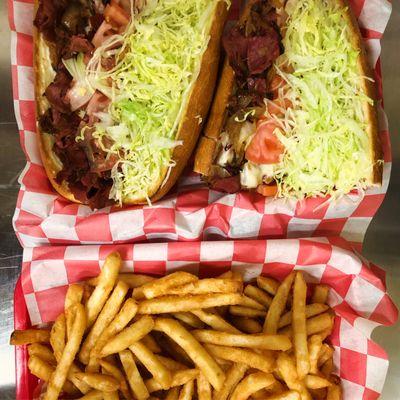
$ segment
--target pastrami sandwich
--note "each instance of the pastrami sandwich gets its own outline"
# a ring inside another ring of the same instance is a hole
[[[137,204],[155,201],[167,193],[176,181],[192,152],[211,101],[218,68],[220,39],[227,14],[228,3],[222,0],[70,0],[39,0],[34,23],[36,28],[34,38],[35,50],[34,61],[38,132],[40,137],[40,148],[44,166],[52,184],[59,193],[72,201],[88,204],[94,209],[113,204]]]
[[[382,177],[382,156],[378,133],[374,88],[371,71],[368,66],[357,23],[348,5],[342,0],[254,0],[248,2],[239,21],[223,38],[226,58],[205,130],[197,149],[194,170],[202,175],[213,188],[233,193],[241,189],[255,190],[263,195],[302,199],[306,197],[330,195],[336,198],[355,189],[362,190],[374,185],[380,185]]]

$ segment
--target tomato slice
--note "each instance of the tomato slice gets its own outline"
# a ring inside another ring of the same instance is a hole
[[[104,14],[105,20],[114,26],[119,27],[125,27],[129,22],[129,15],[121,6],[120,7],[116,1],[112,1],[111,4],[108,4],[105,9]]]
[[[279,126],[273,121],[263,121],[257,125],[256,133],[245,152],[246,159],[256,164],[274,164],[280,162],[280,156],[284,151],[284,147],[275,134],[274,131]]]
[[[265,197],[271,197],[276,195],[278,191],[277,185],[275,184],[268,185],[266,184],[260,184],[257,188],[256,190],[257,192]]]

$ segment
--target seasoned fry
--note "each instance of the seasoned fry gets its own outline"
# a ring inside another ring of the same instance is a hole
[[[285,308],[287,300],[293,281],[295,277],[295,273],[291,272],[283,281],[276,292],[276,294],[269,308],[264,324],[264,329],[263,329],[265,333],[274,334],[277,332],[278,328],[279,320]]]
[[[340,386],[338,385],[333,385],[329,387],[327,392],[327,396],[326,400],[341,400],[342,398],[342,391]]]
[[[314,316],[318,315],[328,310],[329,306],[319,303],[314,303],[306,305],[305,314],[306,312],[306,318],[310,318]],[[291,324],[292,320],[292,311],[289,311],[282,315],[280,319],[278,327],[281,328]]]
[[[74,375],[80,380],[84,382],[93,388],[100,391],[105,392],[113,392],[119,389],[119,384],[118,380],[113,377],[109,375],[97,373],[93,373],[81,372]]]
[[[172,387],[168,392],[166,398],[165,396],[165,400],[178,400],[180,390],[179,387]]]
[[[79,349],[86,327],[86,318],[84,306],[80,303],[76,303],[66,311],[74,314],[73,323],[68,340],[66,344],[59,362],[49,381],[46,393],[44,397],[45,400],[56,400],[60,393],[64,384],[71,366]]]
[[[206,377],[215,389],[219,390],[222,386],[225,379],[225,374],[215,361],[198,341],[178,322],[174,320],[166,318],[156,318],[154,329],[163,332],[181,346]]]
[[[164,366],[164,364],[141,342],[139,341],[129,346],[129,348],[133,353],[140,361],[153,376],[157,382],[159,382],[163,389],[167,389],[170,387],[172,379],[172,375],[169,369]]]
[[[321,367],[320,371],[324,376],[329,378],[333,372],[334,368],[333,359],[331,358],[329,358]]]
[[[160,353],[161,351],[161,349],[155,340],[151,335],[152,334],[148,334],[142,338],[141,341],[154,353]]]
[[[169,294],[171,289],[187,284],[191,282],[198,281],[198,277],[194,275],[184,271],[178,271],[155,280],[147,283],[142,287],[144,295],[146,299],[152,299],[156,297],[163,296]]]
[[[203,343],[209,343],[227,346],[246,347],[269,350],[280,350],[284,351],[289,350],[292,346],[291,342],[286,336],[282,335],[258,334],[236,334],[207,330],[195,330],[191,332],[196,339]]]
[[[64,349],[66,340],[66,321],[65,314],[63,313],[58,316],[53,325],[50,334],[50,343],[54,353],[57,363],[61,359],[62,353]]]
[[[251,334],[261,333],[262,331],[262,325],[256,320],[251,318],[235,316],[231,318],[232,322],[240,331]]]
[[[191,380],[189,381],[183,385],[183,387],[180,392],[178,399],[181,400],[191,400],[193,396],[194,392],[194,380]]]
[[[236,387],[231,396],[231,400],[246,400],[254,393],[261,389],[270,387],[274,384],[275,380],[274,376],[271,374],[267,374],[263,372],[257,372],[249,375],[244,378]]]
[[[327,344],[323,344],[321,348],[321,349],[318,361],[318,366],[321,366],[327,361],[333,357],[334,349],[330,346]]]
[[[104,360],[99,360],[99,363],[105,373],[107,373],[115,378],[116,378],[119,383],[119,388],[123,395],[124,395],[125,399],[130,400],[132,397],[129,390],[128,384],[123,373],[122,373],[118,367]]]
[[[54,355],[48,347],[39,343],[34,343],[28,346],[28,353],[30,357],[35,356],[48,363],[53,365],[57,363],[56,359],[55,359]]]
[[[83,296],[84,287],[80,284],[71,284],[68,288],[64,304],[64,309],[66,310],[71,306],[77,303],[81,303]],[[66,320],[66,326],[67,338],[69,337],[69,333],[71,329],[73,321],[70,318]],[[73,314],[67,314],[70,316]]]
[[[146,275],[130,273],[119,273],[118,276],[117,280],[125,282],[128,286],[129,288],[133,289],[141,286],[156,279],[156,278]],[[99,281],[99,277],[95,277],[86,281],[85,283],[92,286],[97,286]]]
[[[149,316],[142,316],[139,320],[128,327],[124,329],[118,334],[109,340],[109,341],[103,348],[100,353],[100,355],[102,358],[108,355],[118,353],[128,348],[129,346],[143,338],[146,335],[153,329],[154,325],[154,320]]]
[[[156,356],[159,361],[167,368],[172,371],[177,371],[182,370],[187,368],[186,365],[174,360],[175,359],[170,358],[157,354]]]
[[[193,310],[192,313],[196,316],[203,322],[213,328],[214,330],[235,333],[240,333],[240,331],[226,321],[219,315],[215,313],[204,311],[206,310]]]
[[[235,305],[233,305],[229,307],[229,311],[232,315],[251,318],[256,318],[260,317],[264,318],[267,314],[266,311],[259,310],[252,308],[241,306]]]
[[[260,303],[253,299],[247,296],[243,295],[242,296],[242,297],[240,305],[244,307],[245,307],[262,311],[265,311],[266,308]]]
[[[195,379],[199,376],[199,369],[184,369],[186,370],[177,371],[173,374],[171,383],[170,384],[170,388],[184,385],[186,383]],[[149,378],[145,383],[147,388],[150,393],[157,391],[162,390],[161,384],[154,378]]]
[[[103,394],[101,391],[95,390],[93,390],[89,392],[82,397],[79,398],[79,400],[103,400]]]
[[[229,305],[240,304],[242,296],[237,293],[229,293],[227,294],[213,294],[177,296],[166,296],[142,301],[139,305],[138,314],[156,314],[180,312],[186,312],[198,309]]]
[[[229,396],[231,392],[235,389],[245,374],[248,369],[247,365],[239,363],[234,363],[228,371],[226,375],[226,379],[223,386],[220,390],[214,392],[213,400],[226,400]]]
[[[325,378],[321,377],[317,375],[307,375],[304,380],[304,382],[307,388],[312,389],[318,389],[331,386],[332,385],[330,381]]]
[[[322,314],[321,314],[311,318],[307,319],[306,324],[306,328],[308,336],[319,333],[327,329],[331,330],[333,326],[334,321],[332,315],[327,312]],[[279,330],[279,334],[287,335],[288,337],[292,337],[292,327],[288,326]]]
[[[121,265],[121,258],[119,253],[115,252],[108,255],[106,259],[101,272],[98,278],[98,283],[86,304],[87,328],[91,327],[100,312],[113,288],[118,277],[118,273]]]
[[[17,330],[13,331],[10,340],[10,345],[23,345],[35,343],[49,343],[50,337],[50,331],[46,329],[28,329],[26,330]]]
[[[258,287],[273,296],[277,294],[278,289],[280,285],[279,282],[272,278],[262,276],[258,276],[257,279],[257,283]]]
[[[197,394],[198,400],[211,400],[212,396],[211,390],[211,386],[210,384],[203,374],[199,374],[199,375],[196,380]]]
[[[297,391],[289,390],[291,391],[286,391],[282,393],[272,396],[269,397],[265,400],[299,400],[301,399],[300,395]]]
[[[103,392],[103,400],[119,400],[118,390],[113,392]]]
[[[125,350],[121,352],[120,351],[119,356],[127,378],[131,389],[134,395],[137,400],[143,400],[147,399],[150,395],[142,378],[136,366],[133,355],[130,350]]]
[[[245,364],[249,367],[257,369],[267,373],[272,372],[274,367],[275,358],[267,352],[257,353],[251,350],[239,348],[220,346],[209,344],[205,345],[205,346],[212,356],[217,357],[237,363]]]
[[[319,335],[312,335],[308,340],[308,346],[310,365],[310,373],[315,374],[317,374],[318,370],[318,361],[322,346],[322,337]]]
[[[247,285],[245,288],[244,293],[245,295],[261,304],[266,308],[267,308],[271,305],[272,301],[272,297],[266,293],[261,289],[252,285]]]
[[[106,302],[103,308],[99,314],[84,342],[79,353],[79,360],[84,364],[89,364],[90,353],[100,335],[115,317],[118,312],[125,297],[129,289],[127,284],[121,281],[119,281],[115,287],[111,295]]]
[[[292,321],[293,337],[294,351],[296,362],[298,378],[301,380],[309,373],[310,367],[307,339],[305,306],[306,304],[307,286],[302,274],[303,273],[296,273],[293,289],[293,306]]]
[[[181,286],[176,287],[169,289],[167,294],[172,295],[200,294],[219,293],[235,293],[242,292],[243,288],[243,285],[241,281],[237,281],[230,279],[225,279],[212,278],[208,279],[204,279],[191,282]]]
[[[193,328],[203,328],[204,324],[197,316],[192,313],[188,312],[180,312],[176,313],[173,313],[173,316],[177,319],[183,322],[187,325]]]
[[[311,302],[314,303],[319,303],[326,304],[327,302],[328,297],[329,293],[329,288],[327,285],[319,284],[314,287],[314,291],[313,293]]]

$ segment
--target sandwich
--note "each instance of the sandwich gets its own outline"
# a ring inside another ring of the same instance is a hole
[[[41,155],[46,172],[54,188],[67,199],[96,208],[107,206],[151,203],[165,195],[174,184],[185,166],[196,144],[202,123],[208,112],[218,71],[221,36],[228,10],[228,2],[220,0],[40,0],[36,5],[34,43],[35,96],[37,107],[37,127]]]
[[[300,199],[316,196],[338,198],[354,190],[361,193],[368,187],[382,184],[382,153],[378,131],[374,84],[357,23],[345,0],[250,0],[245,7],[238,22],[227,31],[222,40],[226,56],[208,120],[196,152],[194,168],[212,188],[230,193],[249,189],[266,196]]]

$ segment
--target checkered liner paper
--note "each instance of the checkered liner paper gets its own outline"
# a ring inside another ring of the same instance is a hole
[[[306,280],[312,283],[320,282],[330,286],[329,304],[333,307],[337,315],[334,330],[330,340],[335,348],[334,360],[337,372],[342,379],[345,400],[373,400],[378,398],[384,384],[388,363],[386,352],[370,339],[371,332],[376,326],[393,324],[397,318],[397,310],[386,292],[384,271],[356,255],[349,243],[342,239],[332,238],[269,240],[221,241],[173,243],[131,244],[91,246],[50,246],[24,250],[24,254],[21,281],[23,294],[32,324],[53,321],[62,310],[68,284],[97,275],[107,255],[114,250],[118,250],[123,258],[123,270],[160,275],[177,270],[186,270],[204,277],[216,276],[230,269],[243,271],[246,282],[262,274],[281,280],[294,269],[304,271]],[[23,318],[26,307],[14,310],[18,328],[26,328],[28,317]],[[19,391],[28,378],[17,383]],[[27,372],[19,371],[18,376],[26,376]],[[16,296],[16,303],[23,296]]]
[[[210,240],[218,238],[276,238],[341,235],[354,244],[360,244],[370,221],[382,202],[388,186],[391,164],[390,144],[387,121],[382,106],[382,89],[380,64],[381,38],[391,12],[391,4],[386,0],[351,0],[351,5],[358,19],[378,87],[380,135],[384,150],[384,175],[382,187],[368,190],[364,196],[352,194],[335,203],[328,204],[325,199],[312,199],[302,202],[267,199],[255,193],[226,194],[210,190],[200,181],[199,176],[187,170],[172,193],[153,207],[144,206],[121,209],[111,207],[92,212],[87,206],[74,204],[57,195],[48,181],[39,155],[35,130],[33,77],[32,62],[32,34],[33,0],[8,0],[10,25],[12,31],[11,54],[15,112],[18,123],[22,147],[28,161],[19,179],[21,187],[13,220],[15,230],[22,245],[26,248],[49,244],[119,243],[149,240]],[[232,20],[238,13],[238,3],[232,6]]]

